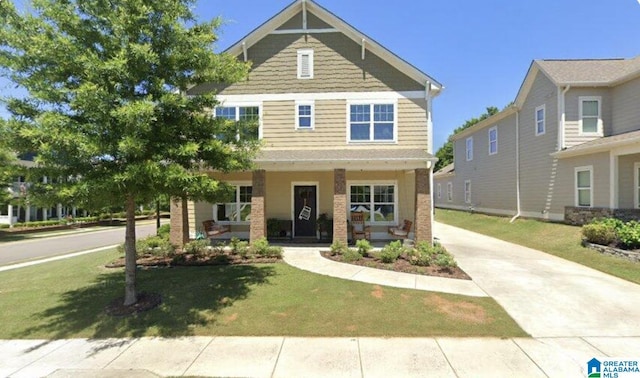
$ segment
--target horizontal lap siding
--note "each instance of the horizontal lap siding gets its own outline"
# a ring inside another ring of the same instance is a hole
[[[604,135],[611,135],[612,130],[611,113],[611,97],[609,94],[609,89],[603,88],[573,88],[568,91],[565,96],[565,145],[567,148],[599,138],[598,136],[584,136],[580,135],[580,117],[579,108],[580,104],[579,97],[586,96],[600,96],[602,99],[601,105]]]
[[[610,166],[609,153],[600,153],[585,156],[565,159],[560,159],[558,163],[557,188],[555,192],[554,204],[551,211],[557,213],[564,213],[564,206],[575,206],[576,200],[575,192],[576,188],[575,177],[575,168],[589,166],[593,166],[593,189],[594,207],[609,207],[610,201],[610,193],[609,189],[610,175]]]
[[[640,154],[633,155],[619,156],[619,170],[618,174],[619,180],[619,208],[635,208],[635,192],[637,189],[637,184],[635,181],[635,174],[634,167],[635,163],[640,163]]]
[[[631,81],[616,87],[612,91],[612,134],[615,135],[637,130],[640,130],[640,78]]]
[[[239,94],[301,93],[334,92],[408,91],[424,91],[424,84],[414,81],[372,53],[367,51],[365,60],[361,60],[361,46],[339,32],[304,35],[269,35],[248,49],[248,57],[254,64],[247,80],[224,87],[218,87],[212,84],[200,86],[192,90],[192,94],[218,89],[220,94],[228,95]],[[305,80],[297,79],[297,49],[314,49],[314,78]]]

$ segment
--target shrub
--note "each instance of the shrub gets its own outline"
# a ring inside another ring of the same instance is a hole
[[[372,249],[373,248],[368,240],[365,239],[361,239],[356,241],[356,245],[357,251],[362,257],[366,257],[368,254]]]
[[[617,235],[618,239],[624,248],[633,249],[640,248],[640,224],[636,221],[631,221],[624,224],[621,228],[617,230]]]
[[[453,256],[447,253],[445,254],[438,254],[436,258],[435,259],[435,264],[443,268],[452,268],[457,267],[457,263],[453,257]]]
[[[212,251],[211,247],[210,242],[207,238],[206,240],[194,240],[189,242],[184,245],[184,254],[191,254],[199,257],[203,257],[207,255]]]
[[[146,254],[150,254],[156,256],[164,257],[173,255],[175,253],[175,249],[168,240],[161,238],[157,236],[149,236],[149,237],[137,240],[136,243],[136,255],[140,257]],[[118,247],[118,251],[122,254],[125,252],[124,243]]]
[[[345,254],[348,250],[347,244],[341,241],[334,241],[332,245],[330,247],[330,251],[332,255],[341,255]]]
[[[230,245],[232,254],[235,254],[245,258],[248,256],[250,251],[249,244],[247,241],[242,241],[238,238],[236,237],[232,237],[229,244]]]
[[[405,252],[405,248],[403,246],[401,241],[397,240],[397,241],[392,242],[387,245],[381,250],[380,254],[380,258],[383,263],[392,263],[398,259],[400,255]]]
[[[582,234],[588,242],[598,244],[605,245],[609,245],[615,242],[617,238],[616,228],[612,225],[601,222],[595,222],[582,226]]]
[[[160,226],[157,231],[157,235],[160,237],[168,240],[169,239],[170,231],[170,224],[166,224],[161,226]]]
[[[256,255],[263,257],[272,257],[281,258],[283,251],[282,247],[270,246],[266,238],[263,237],[254,241],[250,248],[252,252]]]
[[[361,260],[363,256],[362,255],[359,250],[353,249],[347,249],[347,251],[342,255],[343,261],[348,262],[352,262],[356,261]]]

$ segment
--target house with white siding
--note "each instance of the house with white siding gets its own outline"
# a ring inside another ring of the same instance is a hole
[[[640,205],[640,57],[629,59],[567,60],[539,60],[533,61],[513,104],[497,114],[459,133],[454,136],[454,165],[434,174],[436,192],[435,201],[436,207],[468,210],[510,216],[521,216],[581,224],[595,216],[616,216],[627,219],[638,218]]]
[[[205,220],[212,220],[230,230],[220,237],[235,236],[255,240],[266,235],[267,219],[276,219],[290,225],[283,232],[294,239],[316,238],[318,218],[322,213],[333,219],[333,240],[347,241],[349,216],[352,211],[363,211],[373,239],[388,239],[388,228],[410,220],[414,225],[410,237],[420,240],[432,240],[432,207],[431,183],[434,162],[432,143],[432,101],[443,89],[440,83],[313,1],[297,0],[225,51],[253,65],[246,81],[230,84],[211,83],[191,88],[187,94],[215,92],[219,103],[212,115],[237,121],[254,119],[259,125],[256,137],[262,140],[263,146],[255,161],[253,171],[228,173],[210,172],[210,176],[236,186],[236,196],[225,203],[187,202],[172,205],[172,232],[185,226],[184,217],[188,218],[190,236],[195,236]]]

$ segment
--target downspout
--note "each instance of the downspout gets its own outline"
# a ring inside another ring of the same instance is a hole
[[[516,201],[517,211],[514,217],[510,221],[512,224],[521,214],[521,208],[520,185],[520,167],[519,144],[519,111],[516,111],[516,142],[515,146],[516,162]]]
[[[434,229],[435,212],[435,208],[433,188],[433,175],[435,164],[435,162],[431,161],[429,165],[430,165],[429,169],[430,191],[431,211],[432,213],[430,218],[431,236],[430,244],[433,245],[434,241],[433,231]]]

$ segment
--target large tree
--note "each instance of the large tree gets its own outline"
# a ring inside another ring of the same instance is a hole
[[[481,115],[481,116],[467,120],[464,124],[454,130],[454,132],[448,137],[447,141],[436,153],[436,157],[439,159],[435,166],[434,170],[437,171],[446,166],[454,162],[453,140],[453,136],[458,133],[472,126],[489,117],[498,113],[499,111],[497,107],[491,106],[486,108],[486,112]]]
[[[246,77],[249,67],[232,56],[214,53],[213,47],[221,19],[199,23],[192,12],[196,0],[32,0],[29,12],[19,12],[11,1],[3,0],[0,4],[0,70],[27,93],[26,97],[7,99],[7,106],[12,115],[5,124],[15,150],[36,152],[38,168],[33,177],[44,175],[59,179],[76,200],[123,203],[127,214],[125,245],[126,257],[124,306],[137,302],[136,284],[135,215],[136,203],[147,203],[162,194],[180,198],[215,200],[228,192],[228,186],[209,177],[203,170],[231,171],[249,168],[258,144],[255,139],[238,137],[237,126],[213,117],[211,110],[216,104],[213,94],[192,96],[183,95],[189,86],[209,82],[233,82]]]

